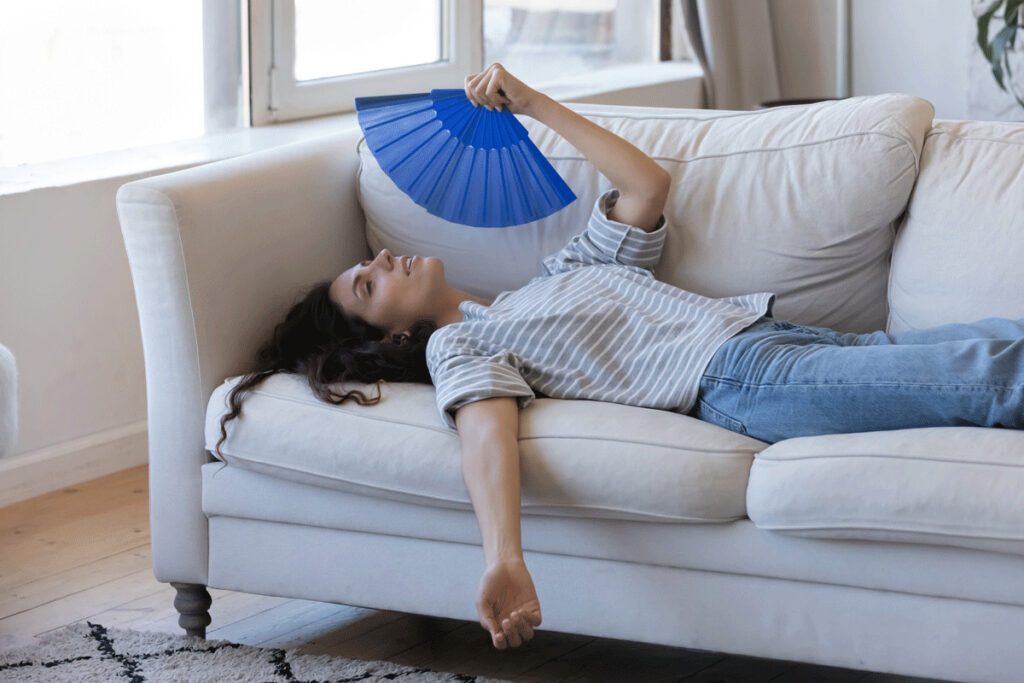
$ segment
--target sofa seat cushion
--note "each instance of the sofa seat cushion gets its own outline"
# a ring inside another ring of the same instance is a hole
[[[744,518],[748,474],[753,457],[766,444],[687,416],[665,411],[594,401],[541,398],[519,413],[522,513],[667,522],[723,522]],[[358,494],[461,510],[474,510],[462,474],[459,435],[442,424],[436,410],[434,387],[417,383],[381,383],[382,399],[378,405],[363,406],[350,402],[338,407],[318,400],[302,376],[284,373],[273,375],[244,397],[241,416],[227,424],[227,437],[220,449],[226,463],[289,480]],[[205,446],[212,454],[221,435],[220,417],[228,411],[227,394],[240,377],[231,377],[213,391],[208,403],[205,426]],[[344,389],[360,388],[369,397],[377,396],[375,386],[352,383]]]
[[[1017,319],[1024,315],[1024,175],[1020,171],[1024,155],[1024,122],[946,121],[937,121],[925,137],[919,175],[894,244],[888,296],[890,309],[887,331],[896,332],[994,317]]]
[[[856,539],[950,545],[1009,553],[1024,553],[1024,432],[980,427],[945,427],[795,438],[779,442],[757,454],[751,472],[747,498],[748,515],[758,528],[813,538]]]

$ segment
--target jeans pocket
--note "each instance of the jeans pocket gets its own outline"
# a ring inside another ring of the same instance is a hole
[[[730,431],[745,435],[747,434],[746,426],[741,422],[722,412],[713,407],[702,399],[698,399],[698,405],[694,415],[699,419],[724,428]]]

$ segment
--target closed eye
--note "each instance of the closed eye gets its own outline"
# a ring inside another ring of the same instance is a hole
[[[366,292],[368,296],[370,295],[371,287],[371,281],[367,279],[366,286]],[[371,261],[365,261],[360,264],[360,265],[364,266],[368,265]]]

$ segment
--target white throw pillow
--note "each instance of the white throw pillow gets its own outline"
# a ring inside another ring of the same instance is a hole
[[[889,293],[890,311],[887,331],[896,332],[956,322],[971,322],[989,317],[1024,318],[1024,129],[1023,123],[939,120],[925,138],[920,174],[894,245]]]
[[[665,211],[669,230],[656,278],[705,296],[722,297],[761,291],[776,292],[776,318],[851,331],[882,329],[887,315],[886,284],[895,223],[902,214],[917,175],[919,152],[935,111],[931,103],[919,97],[894,93],[747,112],[576,104],[565,105],[634,144],[673,174],[672,190]],[[612,185],[581,153],[558,134],[532,117],[518,116],[533,140],[579,198],[561,211],[538,221],[508,228],[476,228],[454,224],[429,214],[399,190],[381,169],[363,139],[359,144],[358,195],[367,220],[367,241],[374,253],[385,247],[398,254],[432,255],[442,259],[449,284],[486,299],[523,285],[541,273],[541,259],[558,250],[585,227],[596,199]]]

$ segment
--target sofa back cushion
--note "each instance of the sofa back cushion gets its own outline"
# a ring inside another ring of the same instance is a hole
[[[654,108],[569,103],[569,108],[631,142],[673,174],[673,185],[665,211],[669,234],[655,276],[662,281],[706,296],[723,297],[761,291],[776,292],[775,317],[801,323],[832,326],[845,331],[881,330],[886,320],[888,267],[895,225],[905,208],[917,174],[919,151],[935,110],[926,99],[893,93],[753,111]],[[493,298],[502,291],[516,289],[542,273],[540,260],[561,248],[584,229],[596,199],[612,185],[572,144],[532,117],[519,116],[536,145],[579,197],[569,206],[541,220],[507,228],[476,228],[454,224],[433,216],[402,193],[383,172],[363,140],[359,144],[358,194],[367,219],[367,241],[374,253],[385,247],[396,253],[440,256],[450,285],[480,297]]]
[[[889,294],[890,310],[887,330],[895,332],[955,322],[970,322],[989,317],[1024,318],[1024,127],[1022,123],[975,121],[937,120],[925,139],[919,177],[894,246]]]

